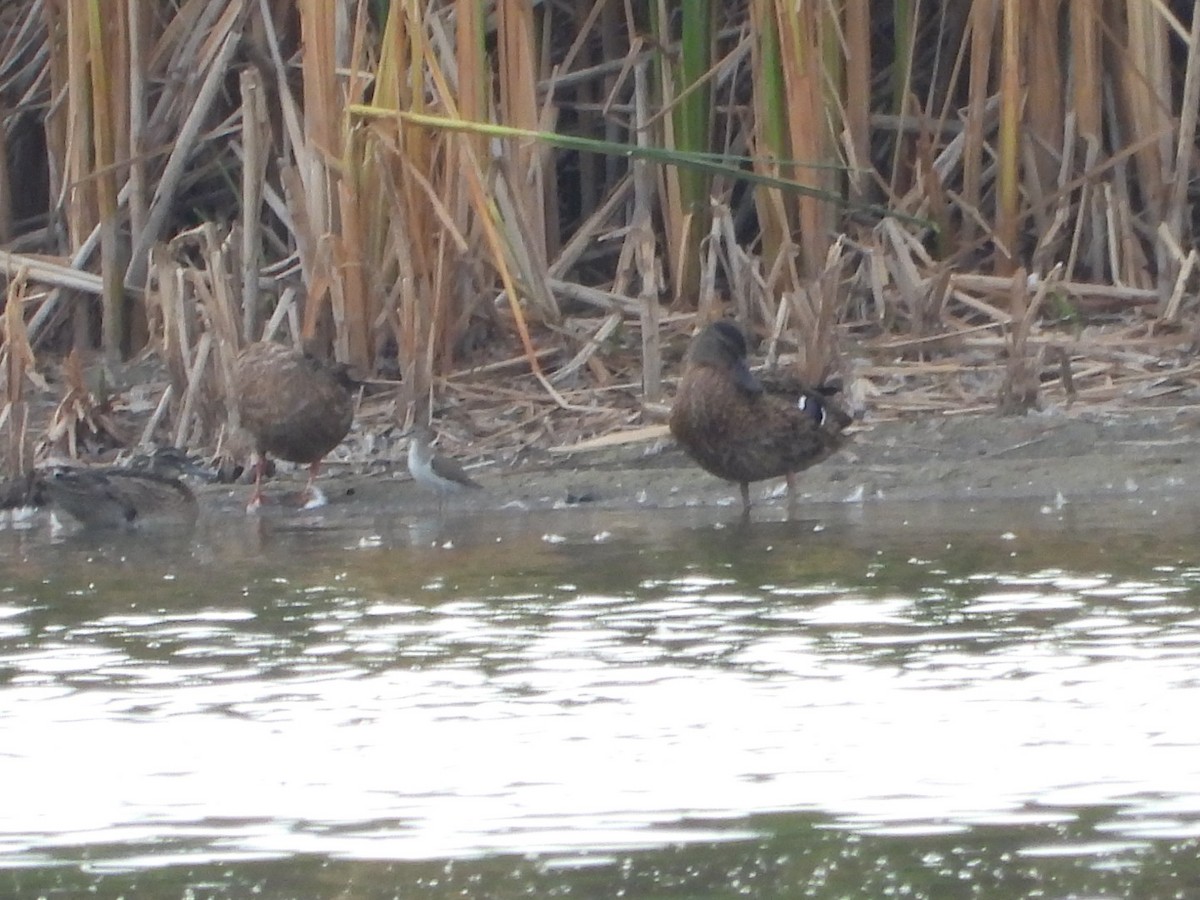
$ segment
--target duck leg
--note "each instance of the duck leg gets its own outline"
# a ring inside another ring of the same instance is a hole
[[[748,482],[741,482],[739,486],[743,505],[743,511],[748,514],[751,507],[750,495]]]
[[[302,509],[314,509],[327,505],[328,501],[326,495],[315,484],[321,468],[321,460],[317,460],[309,465],[309,478],[302,496]]]
[[[248,513],[258,512],[265,500],[262,488],[262,481],[267,464],[266,456],[262,454],[258,454],[254,467],[255,472],[254,489],[246,508]]]

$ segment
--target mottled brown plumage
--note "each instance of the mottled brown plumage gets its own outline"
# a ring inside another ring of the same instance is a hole
[[[86,526],[100,528],[133,527],[145,521],[184,522],[193,520],[197,513],[197,502],[191,490],[178,479],[149,472],[137,472],[115,467],[85,468],[59,467],[36,472],[34,477],[37,485],[36,499],[39,505],[44,503],[63,510]]]
[[[24,475],[0,479],[0,510],[8,510],[26,507],[35,507],[43,505],[44,500],[41,493],[41,486],[37,471],[32,471]]]
[[[749,483],[779,476],[787,477],[789,498],[793,497],[793,474],[823,460],[844,442],[843,428],[852,420],[820,390],[781,380],[765,383],[749,372],[745,336],[733,322],[723,320],[706,326],[693,340],[686,355],[684,370],[670,417],[670,431],[692,459],[714,476],[739,484],[744,508],[749,511]]]
[[[329,365],[306,352],[269,342],[248,345],[239,355],[236,370],[236,387],[241,423],[253,438],[259,455],[252,506],[262,502],[261,481],[268,456],[310,466],[310,475],[306,491],[309,506],[320,505],[324,498],[314,484],[322,459],[343,440],[351,426],[354,409],[351,382],[342,367]]]

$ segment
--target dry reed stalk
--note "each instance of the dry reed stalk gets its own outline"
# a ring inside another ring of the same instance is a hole
[[[234,431],[240,423],[234,383],[237,345],[231,342],[228,335],[229,326],[236,322],[233,304],[232,278],[222,271],[214,278],[211,273],[188,267],[185,271],[185,283],[194,296],[207,326],[200,336],[187,376],[187,383],[177,424],[175,446],[185,446],[195,441],[206,441],[227,422]],[[209,258],[208,263],[224,263],[218,256]],[[179,435],[186,435],[185,443],[181,443]]]
[[[457,145],[461,155],[455,161],[460,165],[446,176],[450,181],[465,176],[466,195],[482,238],[502,286],[514,327],[520,339],[536,379],[557,404],[565,408],[571,406],[548,381],[538,361],[526,316],[521,306],[515,280],[512,274],[508,250],[501,233],[494,206],[490,201],[483,166],[469,141],[459,141]],[[428,72],[433,84],[433,88],[451,120],[462,120],[444,73],[437,66],[430,66]],[[399,130],[403,131],[406,127],[403,117],[397,117]],[[443,278],[449,274],[442,268]]]
[[[173,397],[182,397],[187,387],[188,358],[191,347],[191,316],[185,304],[182,268],[175,264],[165,246],[159,245],[152,250],[151,273],[157,288],[151,295],[161,323],[159,333],[160,355],[167,368]]]
[[[717,215],[720,225],[720,245],[726,257],[726,266],[729,285],[737,316],[742,321],[750,321],[753,310],[765,310],[768,306],[766,280],[762,272],[762,260],[760,256],[752,254],[743,248],[738,241],[732,215]]]
[[[298,5],[301,36],[305,51],[301,63],[303,106],[301,110],[303,133],[293,148],[300,184],[294,183],[288,197],[298,229],[304,232],[303,238],[297,240],[307,293],[303,314],[303,330],[306,338],[313,338],[331,304],[332,287],[339,275],[333,268],[333,241],[337,230],[338,184],[336,172],[331,171],[331,163],[342,158],[344,152],[338,71],[350,62],[338,52],[346,43],[337,33],[344,23],[338,16],[342,4],[331,5],[318,0],[303,0]]]
[[[1123,104],[1122,117],[1133,135],[1158,134],[1161,140],[1142,147],[1134,157],[1139,182],[1146,193],[1145,202],[1154,221],[1159,220],[1162,214],[1161,203],[1165,196],[1163,181],[1164,167],[1171,156],[1170,137],[1175,124],[1171,121],[1171,85],[1167,27],[1161,10],[1148,3],[1127,3],[1125,7],[1126,28],[1123,64],[1116,71]]]
[[[205,380],[204,375],[207,369],[208,359],[212,348],[213,338],[211,333],[203,332],[195,349],[193,360],[187,371],[186,383],[171,445],[179,447],[190,446],[193,442],[191,437],[200,427],[193,428],[192,423],[195,416],[195,408],[199,400]]]
[[[1063,125],[1062,148],[1054,192],[1039,198],[1038,206],[1045,224],[1040,228],[1037,243],[1031,255],[1031,271],[1038,272],[1048,270],[1063,255],[1062,250],[1072,218],[1079,221],[1079,211],[1075,208],[1070,192],[1064,189],[1076,164],[1076,146],[1073,115],[1067,115]],[[1052,210],[1048,220],[1046,214]],[[1040,191],[1043,185],[1037,184]]]
[[[369,72],[372,62],[367,55],[368,29],[366,2],[359,0],[352,32],[349,62],[351,76],[341,93],[338,124],[342,132],[343,155],[336,185],[337,209],[340,232],[332,236],[331,245],[335,276],[333,283],[334,338],[339,357],[366,373],[374,366],[377,344],[372,334],[380,315],[383,284],[379,279],[392,269],[393,263],[387,256],[390,246],[385,238],[387,227],[387,205],[380,192],[373,132],[357,130],[347,111],[348,104],[364,102],[370,86]],[[373,100],[377,106],[383,106],[385,95]]]
[[[259,271],[262,265],[263,249],[261,217],[270,142],[270,129],[261,73],[256,67],[243,69],[240,77],[242,146],[241,215],[241,283],[242,335],[248,343],[258,337],[259,309]]]
[[[523,367],[528,369],[528,357],[521,355],[480,366],[461,370],[449,376],[447,380],[477,378]],[[593,351],[593,345],[605,339],[605,333],[606,329],[602,328],[577,356],[585,360]],[[559,348],[548,348],[537,352],[540,360],[549,360],[562,354]]]
[[[368,252],[366,231],[372,210],[370,198],[370,179],[365,170],[359,148],[347,149],[356,155],[349,163],[344,176],[337,181],[336,194],[341,225],[340,233],[329,237],[329,267],[331,311],[333,315],[334,341],[338,358],[367,371],[373,366],[374,356],[370,330],[377,306],[368,290],[365,267],[372,261]]]
[[[545,244],[541,237],[533,232],[533,225],[525,219],[526,210],[515,202],[514,180],[511,176],[511,166],[504,159],[496,160],[493,176],[494,198],[498,223],[504,229],[505,245],[512,263],[519,275],[525,298],[541,323],[558,323],[560,315],[553,293],[548,286],[545,262],[539,257],[538,244]]]
[[[986,155],[984,150],[985,118],[982,114],[990,91],[989,79],[993,48],[996,43],[996,25],[1001,7],[1000,0],[979,0],[971,5],[970,20],[970,41],[968,71],[968,108],[963,135],[962,164],[962,203],[966,208],[977,209],[982,208],[983,194],[983,165]],[[973,241],[979,233],[975,219],[969,217],[964,220],[960,238],[967,242]]]
[[[433,354],[420,352],[419,335],[428,334],[428,329],[419,315],[429,282],[421,265],[423,241],[428,240],[428,232],[421,236],[410,233],[408,211],[424,212],[413,208],[415,198],[410,188],[415,184],[425,189],[435,210],[440,210],[440,201],[434,202],[432,188],[418,171],[404,182],[410,190],[404,195],[386,166],[381,164],[379,168],[392,206],[390,233],[400,274],[394,289],[393,313],[389,318],[394,334],[401,367],[401,408],[408,409],[429,392],[432,382]],[[457,234],[452,224],[445,230]],[[461,239],[460,247],[465,248],[467,243]],[[450,222],[448,211],[443,222]]]
[[[96,445],[113,436],[112,423],[103,407],[105,400],[98,399],[89,388],[84,374],[81,354],[76,350],[71,350],[62,368],[62,380],[65,387],[63,397],[57,406],[41,443],[42,448],[74,458],[80,457],[81,441],[86,449],[95,450]]]
[[[121,52],[127,44],[123,27],[129,20],[123,9],[123,0],[114,0],[108,5],[118,7],[102,13],[100,0],[87,0],[87,43],[90,80],[92,157],[90,164],[94,177],[95,200],[100,229],[101,268],[104,291],[102,295],[102,346],[110,361],[119,359],[128,340],[126,306],[123,288],[122,251],[119,241],[117,214],[117,191],[114,167],[117,156],[117,132],[124,132],[117,103],[128,94],[119,90],[118,60],[123,63],[128,54]]]
[[[575,377],[576,373],[584,367],[589,365],[603,345],[607,341],[620,329],[623,319],[620,313],[613,312],[600,321],[599,327],[592,332],[583,344],[582,348],[565,364],[557,369],[551,377],[553,383],[560,385]],[[504,361],[507,363],[501,368],[508,368],[512,361]],[[473,370],[474,374],[479,374],[479,370]],[[518,358],[517,362],[521,362],[524,358]],[[490,367],[490,371],[498,370]]]
[[[1022,3],[1004,3],[1002,15],[1002,39],[1000,57],[1000,127],[997,139],[997,190],[994,240],[998,249],[997,270],[1000,274],[1011,273],[1017,265],[1016,255],[1018,228],[1022,114],[1024,110],[1023,73],[1023,61],[1021,52],[1022,22]]]
[[[13,176],[9,162],[9,144],[7,132],[7,128],[0,128],[0,245],[7,244],[13,238],[13,198],[10,186],[14,183]],[[0,121],[6,120],[8,116],[8,111],[4,103],[0,101]]]
[[[1191,29],[1187,39],[1187,60],[1180,100],[1180,116],[1176,144],[1170,160],[1170,170],[1165,174],[1170,184],[1163,217],[1163,233],[1176,241],[1182,238],[1188,191],[1189,176],[1196,156],[1196,137],[1198,112],[1200,108],[1200,15],[1193,8]],[[1160,307],[1160,314],[1169,319],[1174,319],[1178,313],[1180,299],[1190,271],[1195,251],[1188,253],[1186,263],[1181,263],[1177,253],[1165,260],[1159,255],[1160,291],[1164,293],[1164,300]],[[1173,286],[1168,283],[1173,276]]]
[[[6,126],[0,129],[0,245],[7,245],[16,235],[16,197],[13,190],[18,190],[22,180],[19,174],[22,168],[15,155],[18,142],[10,142],[10,130],[16,123],[16,110],[13,106],[15,98],[21,98],[28,104],[32,94],[26,81],[30,73],[44,75],[44,69],[34,71],[33,58],[39,51],[47,50],[43,14],[39,3],[29,2],[23,4],[11,3],[0,9],[0,98],[0,119]]]
[[[1045,232],[1049,210],[1039,199],[1052,192],[1061,181],[1058,160],[1067,152],[1063,141],[1065,118],[1063,106],[1068,86],[1063,75],[1060,49],[1066,38],[1059,30],[1060,0],[1032,0],[1022,21],[1023,58],[1031,74],[1024,83],[1026,130],[1022,151],[1028,158],[1025,168],[1025,178],[1030,187],[1030,221],[1038,234]]]
[[[839,184],[830,163],[838,147],[831,129],[844,127],[830,123],[823,112],[828,105],[836,122],[845,122],[844,77],[840,63],[843,37],[839,30],[840,14],[824,3],[796,7],[766,1],[750,5],[751,19],[757,30],[752,57],[756,71],[755,110],[759,129],[754,156],[769,160],[755,165],[762,171],[780,173],[830,197]],[[743,313],[776,324],[776,332],[786,319],[786,305],[766,298],[795,294],[820,269],[829,247],[832,220],[828,203],[810,194],[788,197],[775,190],[756,188],[756,204],[763,229],[763,292],[737,298]],[[792,244],[792,234],[799,234],[799,244]]]
[[[1009,304],[1014,320],[1006,335],[1007,365],[997,398],[997,406],[1002,414],[1010,415],[1023,413],[1038,406],[1042,366],[1045,358],[1044,345],[1037,345],[1031,354],[1029,346],[1030,336],[1049,286],[1057,280],[1059,269],[1038,283],[1032,299],[1029,295],[1029,285],[1024,270],[1018,269],[1012,280],[1012,296]]]
[[[579,261],[582,256],[594,244],[603,239],[602,230],[611,227],[612,221],[628,201],[633,191],[633,178],[626,174],[619,179],[602,203],[596,206],[577,228],[574,234],[561,248],[559,254],[548,267],[548,273],[551,285],[554,279],[560,278]]]
[[[720,317],[719,298],[717,294],[717,274],[718,262],[721,256],[721,235],[730,213],[726,205],[719,205],[710,217],[710,232],[706,243],[702,248],[701,275],[696,306],[697,318],[698,322],[710,322]],[[730,281],[734,280],[731,265],[726,264],[725,269],[730,272]]]
[[[1070,106],[1077,120],[1077,128],[1084,140],[1099,140],[1102,132],[1102,108],[1101,87],[1104,83],[1101,38],[1103,8],[1095,4],[1085,4],[1073,3],[1068,5],[1069,27],[1071,38],[1071,83]]]
[[[74,291],[100,296],[104,287],[99,276],[41,257],[0,250],[0,272],[11,273],[21,270],[25,271],[29,280],[64,288]],[[31,327],[32,336],[37,335]]]
[[[580,302],[594,307],[605,312],[615,310],[624,311],[627,315],[637,317],[640,313],[641,307],[638,301],[623,293],[601,290],[572,282],[550,279],[549,284],[556,294],[566,299]],[[620,269],[619,274],[626,270]]]
[[[71,246],[79,246],[97,222],[98,214],[94,207],[94,195],[84,187],[90,183],[91,165],[89,91],[87,80],[88,35],[85,6],[72,2],[63,10],[50,13],[64,18],[52,32],[59,35],[65,46],[65,51],[55,55],[62,61],[56,70],[62,79],[62,89],[67,99],[59,132],[63,143],[59,149],[63,163],[62,181],[56,187],[61,193],[57,198],[63,218],[63,226]],[[73,345],[78,348],[91,347],[91,338],[87,309],[79,301],[71,307]]]
[[[220,10],[220,15],[197,50],[197,59],[189,61],[189,70],[203,73],[195,98],[178,130],[148,208],[144,230],[135,236],[129,264],[124,277],[125,284],[134,287],[144,284],[148,268],[150,248],[161,238],[181,186],[189,158],[196,149],[202,128],[218,96],[226,72],[244,28],[245,4],[242,0],[229,0],[222,10],[216,3],[209,6]],[[190,87],[195,85],[194,79],[186,79]],[[187,8],[194,8],[196,4],[192,1]]]
[[[5,297],[5,307],[3,315],[3,343],[0,352],[5,380],[5,403],[2,417],[7,436],[6,446],[5,473],[10,477],[26,474],[33,467],[28,422],[29,410],[23,394],[27,373],[34,369],[35,359],[26,328],[24,314],[28,285],[25,273],[19,271],[10,282]]]
[[[661,399],[661,350],[659,340],[659,297],[662,285],[655,251],[656,247],[651,218],[654,201],[654,181],[646,160],[638,159],[633,164],[634,197],[629,236],[632,246],[632,255],[638,276],[642,346],[642,377],[643,391],[646,402],[655,403]],[[640,64],[635,71],[635,108],[634,131],[638,145],[645,146],[650,139],[645,125],[649,115],[646,65]]]
[[[403,419],[431,393],[434,375],[450,348],[450,325],[455,313],[448,262],[455,251],[469,255],[471,246],[461,235],[466,209],[458,183],[445,177],[451,150],[438,136],[399,122],[394,137],[383,128],[375,128],[375,168],[387,193],[388,209],[380,218],[388,223],[381,235],[390,240],[390,254],[396,259],[396,282],[386,301],[394,311],[389,320],[401,365],[401,396],[396,415]],[[434,52],[431,42],[447,40],[431,19],[428,30],[419,4],[409,2],[398,8],[394,6],[388,18],[381,67],[383,93],[374,99],[380,109],[425,109],[432,98],[423,90],[423,74],[427,58],[431,66],[461,58],[461,51]],[[472,104],[485,101],[479,72],[468,67],[458,69],[458,84]],[[457,26],[473,32],[482,11],[461,6]]]
[[[533,130],[554,130],[554,121],[549,119],[552,108],[547,104],[545,121],[539,106],[537,92],[538,77],[537,60],[539,54],[532,0],[497,0],[495,7],[498,64],[496,76],[499,120],[513,126]],[[547,266],[547,204],[552,201],[546,194],[547,152],[541,145],[507,141],[504,147],[505,168],[514,176],[507,180],[512,201],[525,227],[525,236],[528,240],[525,255],[534,271],[544,277]]]
[[[297,5],[304,53],[301,57],[301,72],[303,85],[305,138],[312,150],[322,152],[335,159],[340,156],[342,134],[339,125],[339,98],[338,71],[350,61],[340,50],[347,45],[341,31],[346,25],[339,15],[345,7],[342,3],[329,4],[318,0],[299,0]]]
[[[671,168],[665,168],[654,172],[659,181],[658,192],[662,199],[660,206],[662,214],[663,247],[669,279],[678,289],[682,287],[684,276],[685,237],[690,229],[679,173]],[[656,53],[652,58],[654,68],[652,89],[654,106],[663,114],[654,118],[655,132],[651,139],[659,146],[674,147],[679,145],[678,118],[668,112],[676,109],[681,90],[678,65],[673,65],[665,55]],[[647,7],[654,42],[660,47],[672,45],[672,19],[665,0],[652,0]],[[638,60],[644,47],[641,37],[632,40],[625,56],[623,74],[636,79],[638,71],[645,72],[644,64]],[[618,275],[613,284],[620,284],[620,272],[629,272],[627,252],[632,251],[632,244],[622,248],[622,255],[617,264]],[[635,132],[625,139],[636,143],[642,136]],[[635,115],[638,89],[635,81],[633,88]],[[677,294],[677,301],[690,303],[690,299]]]
[[[234,244],[234,238],[231,234],[222,240],[214,223],[206,223],[200,227],[200,251],[204,264],[203,270],[193,270],[193,278],[204,283],[209,301],[202,307],[207,316],[208,330],[212,331],[229,360],[232,371],[232,359],[241,343],[239,339],[239,313],[235,287],[238,281],[228,248]]]
[[[261,340],[267,341],[276,340],[277,336],[285,321],[289,324],[290,343],[296,346],[301,345],[301,326],[296,306],[297,289],[293,287],[287,287],[282,292],[271,317],[264,327]]]
[[[870,163],[871,63],[871,5],[869,0],[847,0],[843,17],[845,57],[844,63],[845,85],[844,120],[845,138],[843,144],[847,158],[849,174],[848,186],[851,202],[866,202],[869,198],[869,184],[863,176]]]
[[[146,65],[147,33],[147,9],[145,5],[134,0],[126,3],[126,30],[128,41],[128,57],[126,68],[128,75],[128,132],[123,156],[128,160],[127,202],[130,233],[136,235],[144,230],[148,206],[148,178],[146,154],[148,150],[146,133],[149,102]]]
[[[781,44],[790,158],[800,160],[801,164],[793,173],[796,180],[815,189],[828,190],[832,187],[829,169],[817,167],[831,160],[831,144],[824,114],[825,102],[824,54],[822,48],[825,14],[824,3],[811,3],[797,9],[776,3],[776,14]],[[796,216],[792,230],[800,234],[799,243],[801,271],[809,275],[819,272],[829,248],[830,205],[814,196],[802,195],[795,200]]]
[[[912,94],[912,87],[915,76],[914,68],[917,62],[915,40],[919,7],[910,0],[896,0],[891,9],[891,23],[893,35],[893,49],[890,61],[890,77],[885,101],[888,109],[902,125],[908,123],[915,111]],[[888,181],[888,191],[893,197],[908,189],[908,166],[906,161],[909,145],[906,135],[907,128],[899,128],[890,147],[890,177]]]
[[[846,263],[846,243],[841,239],[830,248],[823,271],[800,291],[791,293],[781,308],[786,308],[795,316],[800,336],[798,343],[799,359],[796,367],[798,374],[810,384],[822,384],[839,367],[840,353],[837,344],[836,326],[842,309],[841,284]]]

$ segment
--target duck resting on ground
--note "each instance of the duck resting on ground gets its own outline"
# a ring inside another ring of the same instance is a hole
[[[148,520],[164,522],[189,522],[195,519],[198,508],[194,493],[178,479],[160,474],[109,466],[91,468],[58,466],[33,472],[32,505],[45,505],[64,510],[88,528],[132,528]]]
[[[323,458],[341,442],[349,431],[354,415],[353,382],[342,365],[331,365],[302,350],[265,341],[248,345],[239,353],[235,373],[235,388],[241,424],[253,438],[257,455],[254,492],[247,508],[255,511],[263,502],[262,481],[269,456],[309,466],[309,477],[303,496],[303,508],[323,506],[327,499],[315,484]]]
[[[825,459],[845,442],[843,431],[852,418],[829,398],[830,389],[812,388],[793,380],[763,381],[748,369],[746,336],[733,321],[723,320],[707,325],[693,338],[685,357],[683,373],[670,416],[670,432],[694,461],[714,476],[739,484],[745,514],[750,510],[749,483],[784,475],[787,481],[789,502],[794,501],[794,474]]]

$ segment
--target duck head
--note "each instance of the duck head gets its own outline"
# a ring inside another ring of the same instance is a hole
[[[686,364],[693,367],[705,366],[726,371],[740,389],[750,395],[762,394],[763,386],[751,372],[747,364],[748,346],[742,330],[730,320],[720,320],[706,326],[693,340],[687,352]]]

